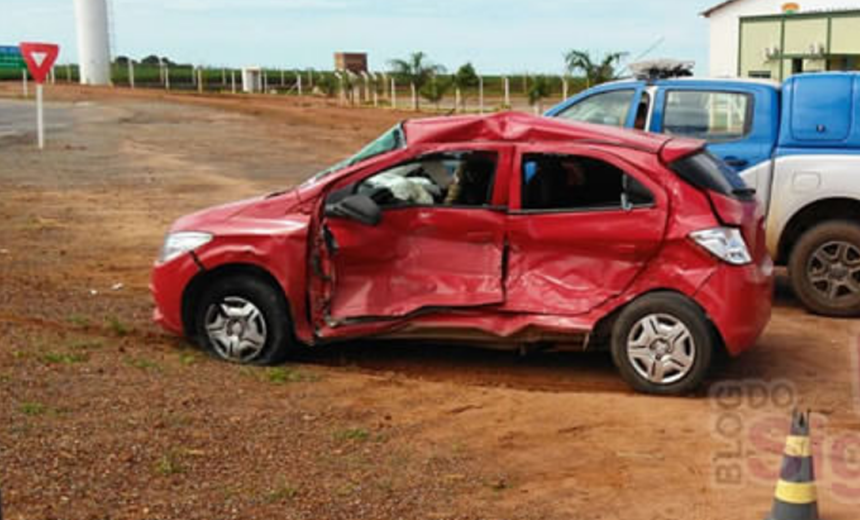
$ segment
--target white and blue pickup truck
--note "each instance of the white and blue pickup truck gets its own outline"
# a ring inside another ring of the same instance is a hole
[[[617,81],[588,89],[551,109],[546,115],[580,121],[697,138],[707,141],[710,152],[720,158],[755,190],[767,213],[768,249],[778,265],[787,265],[794,293],[810,311],[831,316],[860,316],[860,74],[831,72],[793,76],[782,84],[759,80],[679,78]]]

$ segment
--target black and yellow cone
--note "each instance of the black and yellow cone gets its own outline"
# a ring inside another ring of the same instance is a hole
[[[776,488],[774,504],[771,514],[767,520],[818,520],[817,493],[814,475],[812,451],[812,445],[809,433],[809,414],[794,412],[792,422],[791,432],[786,443],[779,481]]]

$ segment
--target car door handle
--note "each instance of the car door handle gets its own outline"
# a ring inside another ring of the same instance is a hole
[[[727,164],[735,168],[740,168],[745,166],[749,164],[748,160],[735,157],[726,157],[724,161]]]

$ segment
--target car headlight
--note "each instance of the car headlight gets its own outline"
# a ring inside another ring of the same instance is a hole
[[[742,265],[751,263],[752,259],[744,239],[739,229],[728,227],[718,227],[694,232],[690,234],[692,240],[718,258],[732,265]]]
[[[177,232],[175,233],[170,233],[166,236],[159,258],[159,262],[164,263],[168,262],[187,252],[192,251],[211,241],[213,237],[212,234],[200,232]]]

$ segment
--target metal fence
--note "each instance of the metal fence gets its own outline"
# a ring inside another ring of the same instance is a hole
[[[346,106],[371,106],[438,111],[493,111],[507,108],[540,110],[580,91],[586,87],[584,79],[561,76],[519,74],[505,75],[479,75],[476,85],[457,89],[453,84],[453,75],[439,75],[433,80],[445,85],[444,95],[431,100],[407,81],[386,72],[372,72],[363,74],[329,71],[261,68],[258,92],[274,95],[311,95],[330,98]],[[111,74],[113,86],[117,88],[139,88],[206,93],[239,94],[243,92],[242,71],[238,69],[172,64],[161,65],[126,62],[113,64]],[[53,83],[78,83],[80,76],[78,65],[61,64],[54,67],[49,81]],[[0,67],[0,81],[21,81],[25,71]],[[529,101],[529,93],[537,80],[543,82],[542,96],[533,103]]]

